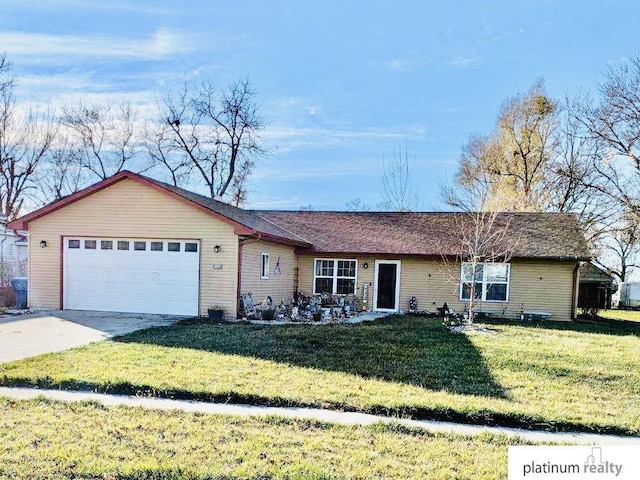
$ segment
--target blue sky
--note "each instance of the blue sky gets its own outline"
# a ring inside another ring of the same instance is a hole
[[[394,1],[177,1],[0,0],[0,48],[13,62],[21,81],[19,96],[59,105],[77,98],[116,100],[124,96],[144,105],[154,102],[154,94],[183,79],[213,79],[221,88],[233,80],[248,77],[259,94],[261,113],[268,123],[264,137],[273,155],[263,160],[252,179],[248,206],[260,208],[294,208],[310,204],[316,209],[345,209],[345,202],[357,196],[371,206],[379,202],[379,174],[384,156],[391,156],[395,147],[406,145],[421,192],[421,209],[440,209],[438,185],[454,175],[461,147],[472,133],[491,131],[500,105],[509,96],[526,90],[537,77],[544,77],[549,94],[559,97],[582,88],[592,90],[608,65],[618,65],[640,49],[638,23],[640,4],[633,1],[466,1],[456,2]]]

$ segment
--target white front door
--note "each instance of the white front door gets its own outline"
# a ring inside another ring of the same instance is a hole
[[[200,248],[199,240],[160,239],[63,237],[63,308],[68,309],[184,315],[198,315]]]
[[[375,260],[374,285],[374,311],[393,312],[399,310],[400,288],[401,264],[401,260]]]

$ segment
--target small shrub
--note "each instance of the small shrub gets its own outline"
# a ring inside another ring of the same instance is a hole
[[[16,305],[15,296],[13,289],[9,286],[5,287],[0,287],[0,307],[12,307]]]
[[[599,309],[596,307],[581,307],[580,309],[580,313],[578,314],[578,318],[588,320],[595,320],[599,318]]]

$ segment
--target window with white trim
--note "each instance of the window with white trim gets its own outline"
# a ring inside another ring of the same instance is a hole
[[[269,253],[262,252],[261,257],[261,278],[264,279],[268,279],[269,277]]]
[[[314,294],[319,294],[323,293],[343,295],[351,294],[355,294],[356,281],[357,275],[357,260],[337,259],[315,259],[314,272]]]
[[[460,300],[469,300],[471,293],[471,285],[474,284],[474,298],[479,301],[496,302],[508,302],[510,270],[510,264],[506,263],[476,263],[475,273],[471,263],[463,263],[461,267],[461,279]]]

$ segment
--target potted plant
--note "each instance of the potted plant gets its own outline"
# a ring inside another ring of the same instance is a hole
[[[275,317],[275,309],[268,308],[270,309],[265,309],[261,310],[261,318],[264,320],[273,320]]]
[[[208,308],[208,316],[209,320],[216,321],[223,321],[224,309],[222,306],[217,305],[213,305]]]

